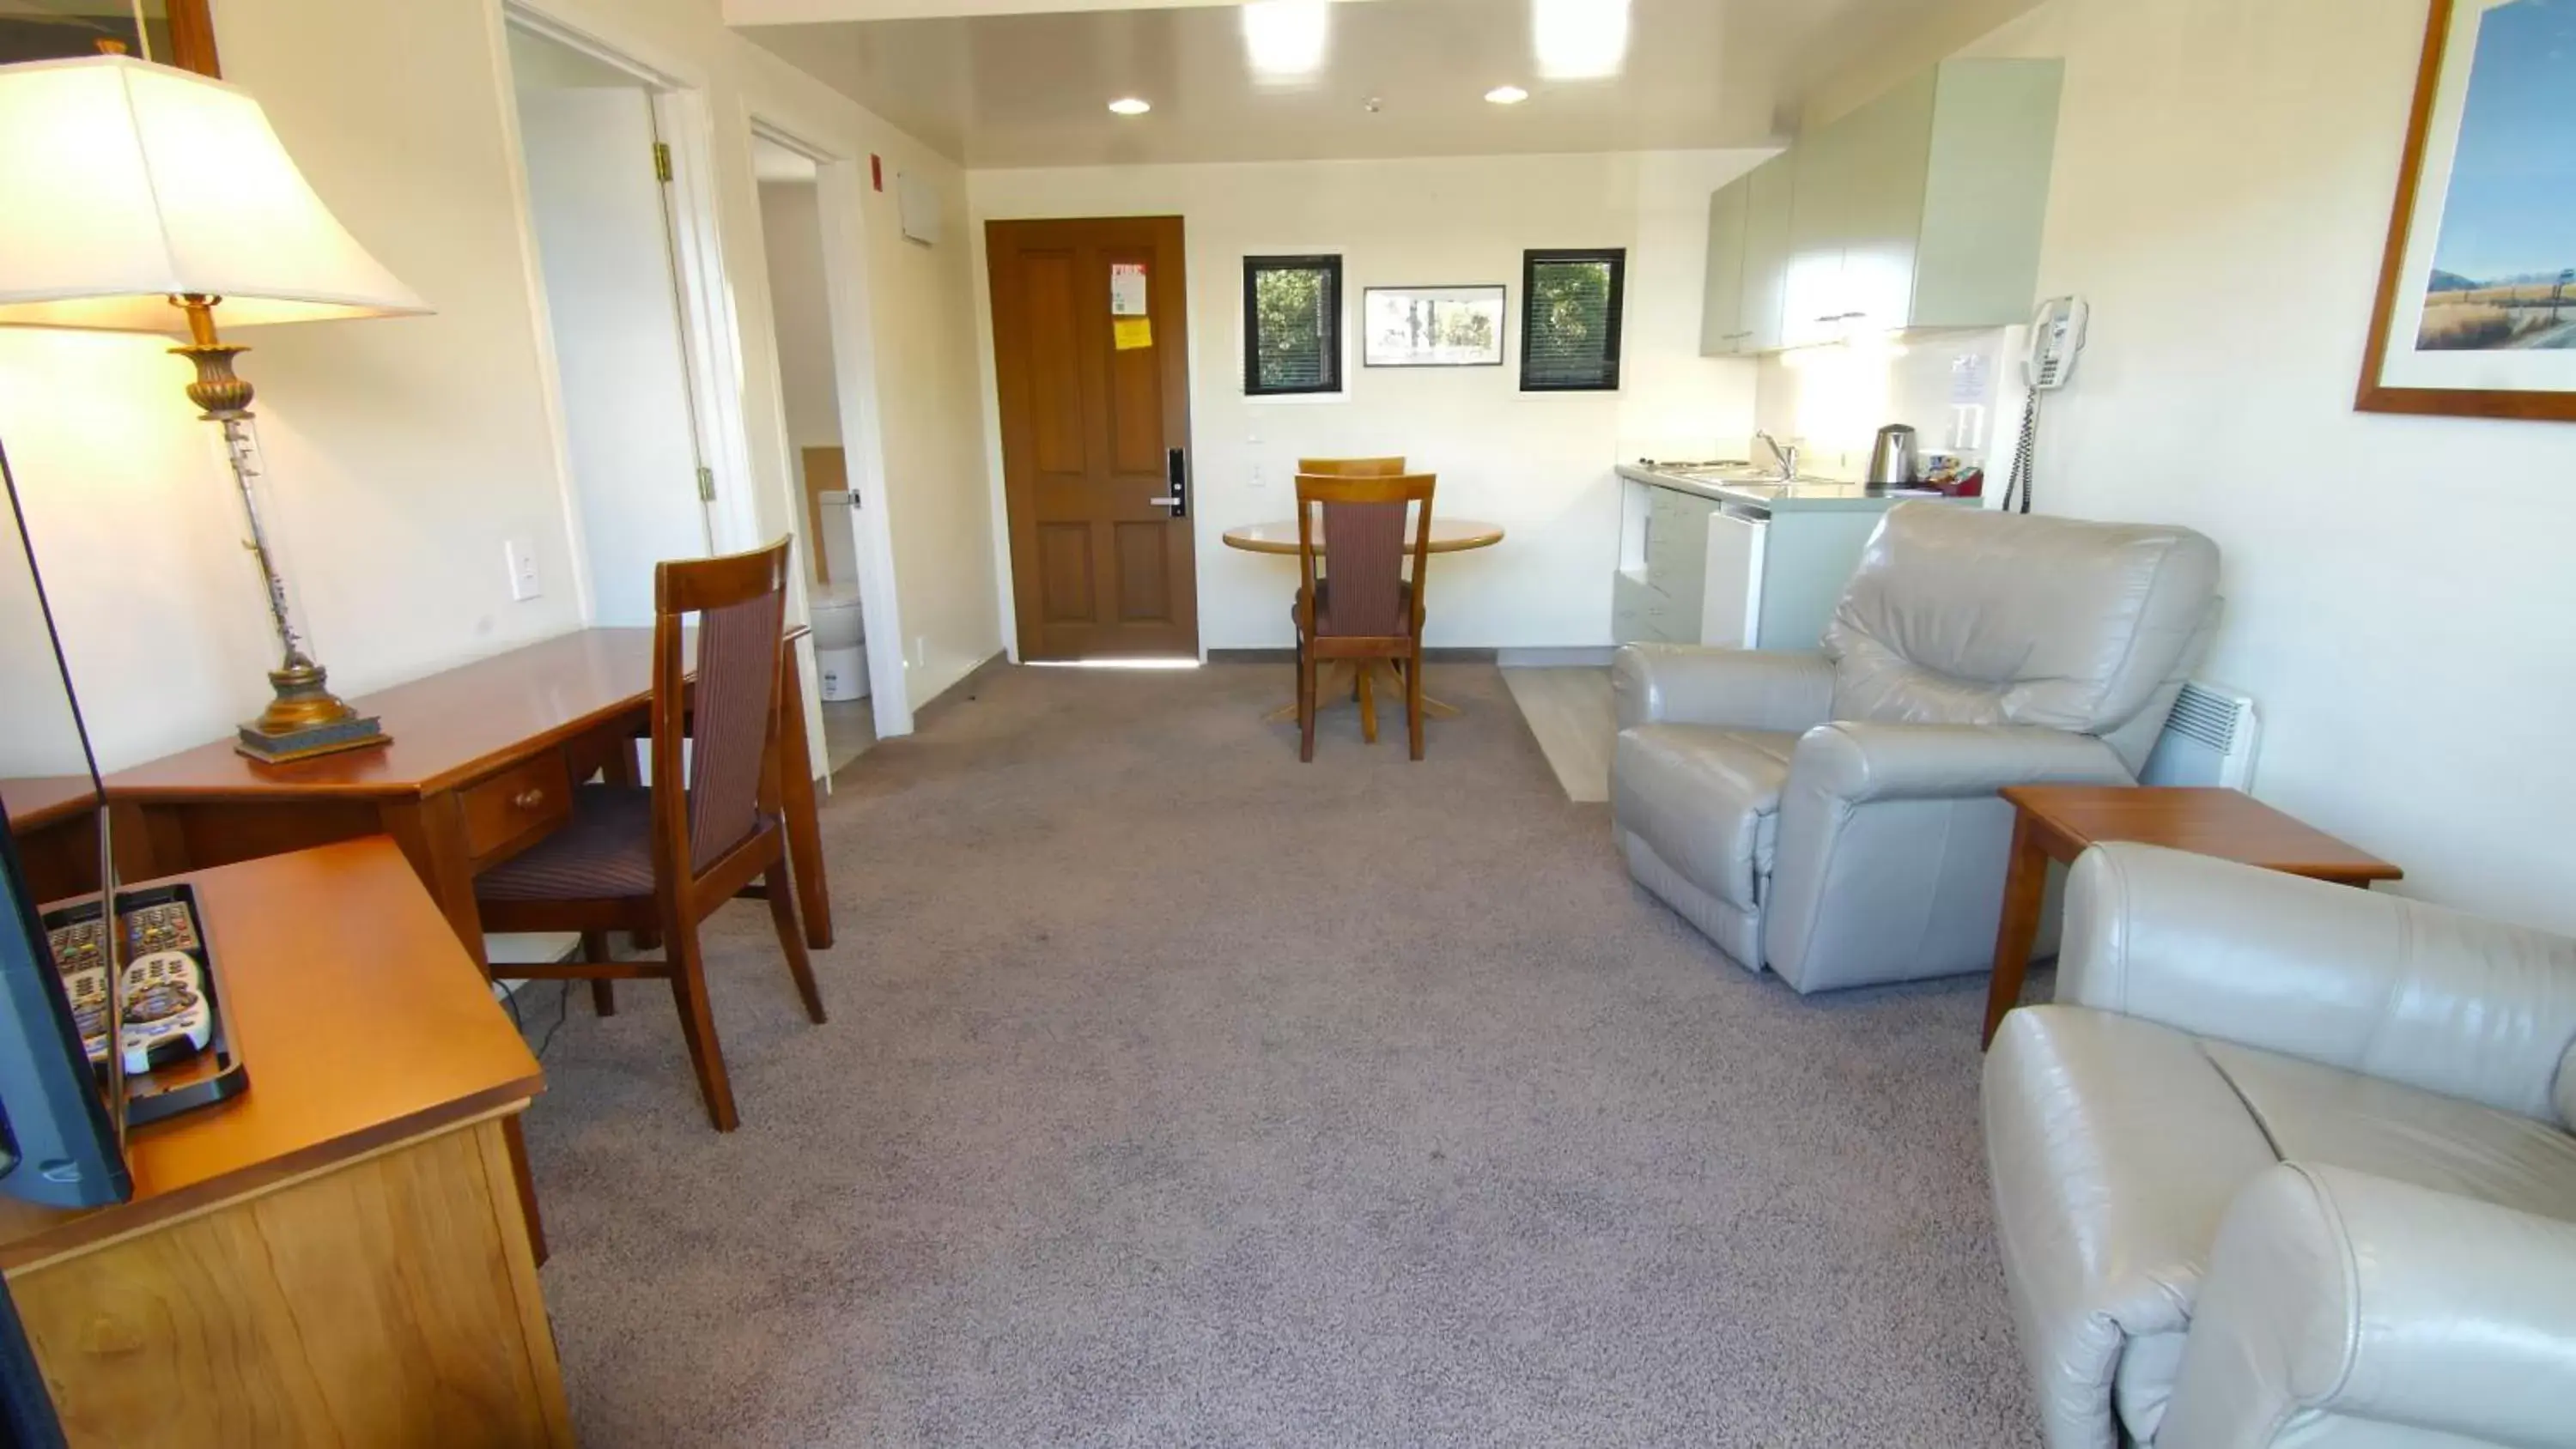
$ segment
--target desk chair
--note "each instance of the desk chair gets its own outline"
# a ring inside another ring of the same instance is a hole
[[[827,1020],[789,892],[778,800],[779,678],[789,543],[783,540],[758,552],[656,565],[650,753],[652,785],[586,784],[577,789],[570,818],[560,830],[476,879],[477,905],[485,931],[578,931],[583,937],[581,958],[553,965],[511,965],[504,974],[527,979],[588,979],[602,1014],[612,1011],[614,979],[668,979],[709,1116],[720,1132],[739,1123],[709,1004],[697,929],[707,916],[758,880],[805,1010],[815,1024]],[[615,929],[663,939],[661,959],[612,961],[605,934]],[[682,662],[682,617],[698,614],[695,697]],[[683,739],[693,743],[684,765]]]
[[[1301,587],[1291,612],[1298,634],[1298,703],[1301,761],[1312,761],[1320,659],[1351,659],[1359,664],[1356,685],[1365,740],[1375,742],[1374,662],[1391,660],[1403,678],[1411,759],[1423,758],[1421,667],[1424,586],[1435,475],[1425,474],[1353,478],[1301,474],[1296,480]],[[1316,530],[1319,519],[1329,543],[1331,567],[1327,578],[1318,580]],[[1403,576],[1407,507],[1413,513],[1411,582]]]

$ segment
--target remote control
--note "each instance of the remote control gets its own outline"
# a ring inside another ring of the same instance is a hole
[[[193,918],[185,901],[167,901],[125,913],[123,919],[129,957],[138,957],[159,951],[196,951],[200,944]]]
[[[192,1057],[209,1045],[212,1033],[212,1013],[205,996],[202,969],[194,959],[180,951],[162,950],[129,963],[124,972],[122,1049],[125,1070],[136,1075]]]
[[[107,1057],[108,1003],[107,973],[103,964],[93,964],[82,969],[63,973],[63,982],[84,1050],[94,1067],[103,1067]]]
[[[102,921],[93,918],[52,929],[50,943],[84,1049],[94,1066],[104,1066],[108,1049],[108,974],[102,947],[105,937]]]

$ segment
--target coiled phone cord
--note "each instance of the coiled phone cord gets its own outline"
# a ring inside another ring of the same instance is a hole
[[[2015,494],[2019,495],[2018,511],[2025,514],[2030,511],[2033,467],[2037,424],[2042,393],[2034,388],[2028,395],[2002,505],[2005,512],[2015,509]]]

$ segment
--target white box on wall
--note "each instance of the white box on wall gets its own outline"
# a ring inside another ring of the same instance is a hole
[[[936,244],[940,236],[941,222],[938,192],[930,183],[909,173],[898,173],[895,187],[902,234],[907,238],[926,244]]]

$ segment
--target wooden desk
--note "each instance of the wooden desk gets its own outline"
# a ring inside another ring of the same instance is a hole
[[[0,1262],[72,1445],[570,1445],[572,1433],[530,1243],[514,1205],[504,1128],[543,1086],[537,1063],[403,858],[387,840],[367,839],[223,867],[194,876],[233,1038],[252,1078],[243,1097],[134,1131],[127,1150],[137,1191],[129,1203],[72,1213],[0,1201]]]
[[[565,819],[573,785],[604,769],[612,779],[633,779],[633,740],[645,731],[651,688],[651,628],[580,630],[354,700],[360,711],[380,715],[391,745],[275,766],[254,763],[223,740],[116,773],[106,778],[123,875],[168,874],[377,833],[393,836],[476,961],[486,960],[473,887],[475,874],[528,848]],[[833,941],[800,677],[791,654],[782,673],[781,780],[791,873],[810,946],[821,950]],[[784,636],[789,647],[807,631],[799,628]]]
[[[0,806],[5,806],[8,827],[15,841],[30,887],[38,901],[53,901],[97,892],[101,865],[98,826],[99,791],[89,775],[0,778]]]
[[[2041,919],[2049,862],[2071,862],[2090,845],[2105,841],[2138,842],[2233,860],[2291,874],[2365,887],[2372,881],[2401,879],[2403,871],[2234,790],[2222,788],[2017,785],[1999,791],[2017,810],[1982,1041],[1989,1046],[2005,1015],[2017,1003]]]

